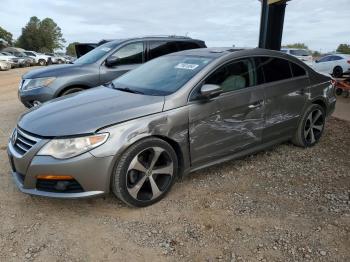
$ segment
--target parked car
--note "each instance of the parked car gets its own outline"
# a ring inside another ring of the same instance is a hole
[[[313,69],[319,72],[330,74],[337,78],[341,77],[344,73],[350,73],[350,55],[340,54],[330,54],[325,56],[324,56],[318,60],[316,60],[314,64],[312,66]]]
[[[11,69],[11,65],[10,63],[6,61],[1,61],[0,59],[0,71],[5,71]]]
[[[201,40],[197,40],[186,37],[147,37],[145,38],[135,38],[111,41],[104,44],[96,48],[74,61],[74,64],[58,65],[31,71],[22,76],[22,83],[20,84],[19,95],[22,102],[25,106],[30,107],[55,98],[94,87],[109,82],[127,72],[137,67],[141,64],[152,59],[163,55],[181,50],[196,48],[205,47],[205,43]]]
[[[22,192],[35,195],[63,198],[90,197],[107,193],[111,190],[119,199],[132,206],[146,206],[154,203],[166,195],[177,177],[202,168],[258,151],[276,144],[290,140],[297,146],[310,147],[316,144],[322,136],[326,119],[334,110],[336,99],[330,78],[317,73],[298,59],[275,51],[260,49],[241,50],[229,49],[194,49],[163,56],[146,63],[104,86],[50,101],[27,112],[20,118],[8,144],[8,153],[16,184]]]
[[[74,57],[68,55],[65,55],[64,58],[66,59],[66,63],[72,63],[78,58]]]
[[[17,53],[16,54],[9,52],[5,52],[3,51],[0,53],[9,56],[16,57],[18,60],[18,66],[21,67],[26,67],[30,66],[33,62],[34,60],[31,58],[23,54],[24,55]]]
[[[65,57],[61,56],[57,54],[51,53],[45,53],[45,55],[47,55],[51,57],[52,64],[62,64],[66,63],[66,61]]]
[[[294,56],[310,66],[313,62],[313,58],[309,50],[304,49],[290,48],[283,48],[282,47],[281,52]]]
[[[0,61],[5,61],[9,63],[10,63],[11,67],[11,68],[15,68],[19,67],[19,63],[18,58],[12,55],[11,55],[4,53],[0,52]]]
[[[42,66],[53,63],[51,61],[51,57],[43,54],[38,53],[34,51],[24,51],[24,52],[26,55],[35,59],[35,63],[41,66]]]

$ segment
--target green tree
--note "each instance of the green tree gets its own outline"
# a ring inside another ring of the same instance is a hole
[[[8,44],[12,45],[12,39],[13,35],[9,32],[5,30],[5,29],[0,26],[0,38],[1,38],[7,42],[8,42]]]
[[[350,45],[348,44],[340,44],[337,48],[337,50],[336,51],[340,53],[346,54],[350,54]]]
[[[42,52],[52,52],[56,49],[62,48],[65,41],[62,34],[61,29],[51,18],[46,18],[41,21],[41,20],[34,16],[30,18],[30,19],[26,26],[22,29],[22,33],[17,42],[16,41],[16,45],[25,49],[37,51]]]
[[[304,49],[308,49],[308,46],[306,44],[302,43],[296,43],[292,44],[288,44],[285,46],[283,47],[291,48]]]
[[[70,56],[76,56],[76,54],[75,45],[79,43],[77,42],[72,42],[74,43],[70,43],[66,48],[66,54]]]

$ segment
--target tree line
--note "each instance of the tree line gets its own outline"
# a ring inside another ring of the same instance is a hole
[[[0,38],[6,41],[9,45],[13,45],[27,50],[31,50],[44,53],[47,52],[51,53],[58,49],[63,49],[65,41],[61,29],[51,18],[46,18],[42,20],[35,16],[33,16],[26,25],[22,28],[22,32],[18,39],[16,40],[13,39],[13,35],[0,26]],[[350,54],[350,44],[345,44],[343,43],[338,46],[336,50],[337,52],[346,54]],[[77,42],[74,42],[69,44],[66,48],[66,53],[69,55],[75,56],[75,49],[74,47]],[[284,46],[291,48],[310,49],[303,43],[297,43],[291,44]],[[321,55],[317,50],[312,53],[315,56],[319,56]]]

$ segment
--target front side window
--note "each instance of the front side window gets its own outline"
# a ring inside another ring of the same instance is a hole
[[[260,62],[258,66],[262,66],[262,67],[264,74],[265,82],[271,82],[278,81],[286,79],[293,77],[292,76],[291,70],[289,65],[289,61],[283,59],[271,57],[260,57]]]
[[[243,59],[245,60],[236,61],[228,64],[216,70],[213,74],[209,76],[205,82],[207,84],[214,84],[220,86],[224,92],[228,92],[237,90],[256,85],[256,75],[253,62],[251,59]]]
[[[121,48],[115,52],[112,56],[112,57],[117,58],[117,62],[116,65],[138,64],[140,64],[143,62],[144,47],[143,42],[136,42],[127,45]]]
[[[176,42],[172,41],[171,42],[161,41],[151,41],[149,44],[149,59],[153,59],[158,57],[178,51],[178,46],[177,48]]]
[[[316,62],[322,63],[320,62],[326,62],[330,61],[331,57],[332,56],[327,56],[323,57]]]
[[[173,93],[180,89],[185,84],[212,61],[212,58],[189,56],[177,56],[173,55],[171,56],[164,56],[150,61],[125,74],[113,81],[114,86],[116,89],[121,88],[127,88],[134,91],[148,95],[165,96]]]

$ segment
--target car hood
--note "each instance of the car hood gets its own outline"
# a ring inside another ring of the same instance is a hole
[[[94,133],[99,129],[104,127],[144,116],[157,113],[163,111],[164,97],[160,96],[149,96],[124,92],[101,86],[100,87],[52,100],[38,107],[32,109],[22,115],[18,123],[20,128],[35,135],[46,137],[53,137],[68,136]]]
[[[23,79],[29,79],[47,77],[56,77],[66,75],[70,75],[76,73],[77,71],[81,71],[82,67],[82,65],[74,64],[63,64],[61,65],[51,65],[47,67],[32,70],[22,76]]]

